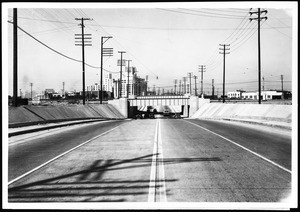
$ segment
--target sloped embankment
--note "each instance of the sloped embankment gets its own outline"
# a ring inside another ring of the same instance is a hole
[[[108,104],[106,105],[72,105],[50,106],[24,106],[15,108],[10,106],[9,111],[9,127],[14,127],[23,126],[41,123],[45,123],[65,121],[89,119],[124,119],[125,117],[121,115],[119,111],[113,106]]]
[[[201,105],[197,112],[190,118],[205,119],[225,119],[227,118],[246,119],[264,120],[273,121],[291,123],[292,119],[292,105],[285,105],[263,104],[230,104],[210,103],[206,103]]]

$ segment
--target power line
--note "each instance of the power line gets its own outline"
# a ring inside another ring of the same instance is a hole
[[[199,14],[200,13],[194,14],[196,13],[191,13],[179,11],[167,9],[157,8],[157,9],[166,11],[171,12],[185,14],[200,16],[211,17],[217,18],[221,18],[224,19],[222,18],[233,19],[240,19],[242,18],[232,17],[221,17],[209,15]]]
[[[126,50],[127,54],[131,55],[134,58],[145,68],[149,71],[155,76],[156,76],[157,79],[159,77],[147,67],[136,57],[129,51],[120,44],[122,43],[118,42],[119,41],[115,38],[116,36],[115,34],[114,36],[106,31],[97,21],[93,19],[93,23],[94,21],[97,25],[98,26],[109,36],[115,37],[112,40],[116,42],[117,46],[118,45],[125,50]],[[83,11],[81,12],[84,14],[86,14]]]
[[[209,30],[215,31],[224,30],[244,30],[248,28],[239,28],[241,29],[233,28],[171,28],[167,27],[163,28],[155,27],[147,27],[129,26],[123,26],[115,25],[117,26],[109,25],[101,25],[101,27],[114,28],[136,29],[145,30]],[[39,19],[24,17],[18,17],[19,19],[23,19],[37,21],[47,22],[60,23],[67,24],[78,25],[74,22],[68,22],[53,20]],[[278,27],[262,28],[265,29],[275,29],[273,28],[280,29],[291,28],[291,26],[282,26],[280,27],[276,26]],[[88,27],[91,26],[100,26],[97,24],[98,25],[90,24],[86,24],[84,25]],[[9,15],[8,17],[12,18],[13,17]]]
[[[52,48],[46,44],[36,38],[30,34],[20,27],[18,26],[19,29],[26,34],[44,46],[54,52],[66,58],[77,62],[81,62],[82,64],[82,60],[78,60],[70,57]],[[86,63],[84,64],[92,68],[98,69],[102,68],[100,67],[93,66],[91,65]],[[108,72],[111,73],[117,73],[119,72],[114,72],[104,69],[103,70]],[[14,22],[9,21],[8,22],[12,24]]]
[[[274,27],[273,27],[268,24],[267,23],[268,26],[280,33],[291,39],[293,38],[280,31]]]
[[[208,8],[210,9],[206,8],[203,8],[203,10],[217,11],[224,12],[242,14],[240,13],[244,14],[248,12],[246,10],[244,11],[235,11],[231,9],[214,9]]]
[[[180,8],[182,10],[190,11],[200,13],[207,14],[218,15],[215,17],[225,17],[223,18],[228,17],[237,17],[241,18],[244,16],[238,15],[224,14],[209,12],[202,11],[190,9],[186,9]]]

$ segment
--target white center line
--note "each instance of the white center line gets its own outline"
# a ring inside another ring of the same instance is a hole
[[[158,118],[159,127],[158,142],[158,152],[159,170],[159,183],[160,192],[159,190],[160,196],[160,202],[167,202],[166,192],[165,179],[164,167],[163,156],[162,140],[161,136],[160,121]]]
[[[152,160],[151,168],[150,177],[149,187],[148,202],[166,202],[167,200],[166,195],[165,178],[163,162],[162,142],[160,130],[160,120],[158,119],[156,123],[156,129],[155,133],[154,144]]]
[[[291,171],[276,163],[257,153],[237,143],[227,138],[212,131],[208,129],[191,122],[187,121],[184,120],[184,121],[196,126],[205,130],[222,138],[230,142],[235,145],[240,147],[255,155],[268,162],[272,164],[285,171],[290,173],[291,175]]]

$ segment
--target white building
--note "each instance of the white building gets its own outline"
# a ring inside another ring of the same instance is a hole
[[[261,91],[261,94],[262,100],[280,99],[281,99],[282,95],[282,92],[274,91]],[[245,99],[250,99],[257,100],[258,98],[258,92],[246,92],[242,93],[242,98]]]
[[[106,91],[113,92],[113,82],[112,75],[111,73],[107,73],[105,74],[104,75],[103,86],[103,90]]]
[[[244,91],[238,90],[237,91],[231,92],[227,92],[227,97],[230,98],[241,98]]]
[[[122,90],[121,97],[127,97],[127,93],[129,98],[136,96],[146,95],[147,91],[147,81],[143,78],[140,77],[136,75],[136,71],[137,72],[135,67],[131,67],[128,74],[128,68],[126,68],[126,70],[124,73],[125,76],[122,77],[122,81],[121,86],[122,84]],[[114,85],[114,96],[115,98],[119,98],[119,79],[113,81]],[[129,73],[129,78],[128,76]]]
[[[102,88],[103,91],[107,91],[112,92],[113,90],[113,83],[112,74],[110,73],[106,73],[108,74],[103,74]],[[100,83],[94,83],[96,84],[87,86],[87,91],[99,91],[100,89]]]

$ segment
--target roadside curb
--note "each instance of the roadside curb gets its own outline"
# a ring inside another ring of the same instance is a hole
[[[232,121],[246,123],[257,125],[262,125],[274,127],[278,128],[291,130],[292,128],[291,126],[287,126],[279,124],[263,122],[255,121],[247,120],[237,119],[223,118],[222,120],[228,121]]]
[[[289,130],[293,129],[292,128],[292,126],[288,126],[280,124],[278,124],[270,122],[265,122],[250,120],[237,119],[231,118],[203,118],[206,120],[220,120],[236,122],[249,123],[247,124],[259,125],[268,126],[278,128]],[[192,118],[187,118],[190,119]],[[197,119],[199,119],[198,117]]]
[[[73,122],[59,124],[50,126],[40,127],[35,128],[31,129],[22,130],[14,132],[8,133],[8,137],[10,137],[18,135],[25,134],[29,133],[36,132],[44,130],[52,129],[61,127],[70,126],[78,124],[82,124],[87,123],[97,122],[111,120],[119,120],[117,119],[92,119],[94,120],[89,120]]]

